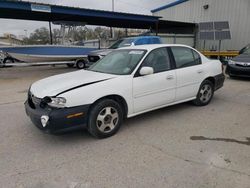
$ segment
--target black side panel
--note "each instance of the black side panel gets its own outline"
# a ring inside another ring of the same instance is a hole
[[[215,90],[217,90],[223,86],[225,78],[224,74],[223,73],[218,75],[217,75],[213,78],[215,78]]]

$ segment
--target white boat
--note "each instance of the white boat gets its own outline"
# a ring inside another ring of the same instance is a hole
[[[0,51],[1,50],[7,53],[12,57],[20,61],[28,63],[43,62],[48,62],[67,61],[74,61],[86,57],[88,53],[94,50],[97,50],[97,48],[93,48],[81,46],[77,46],[49,45],[30,45],[26,46],[22,46],[0,47]]]

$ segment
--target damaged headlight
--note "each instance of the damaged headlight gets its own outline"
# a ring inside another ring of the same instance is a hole
[[[43,102],[47,103],[50,107],[60,108],[64,108],[66,103],[66,99],[62,97],[45,97],[43,100]]]

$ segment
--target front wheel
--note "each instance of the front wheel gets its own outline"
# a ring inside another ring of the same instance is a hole
[[[122,123],[123,117],[123,112],[121,106],[116,101],[109,99],[103,99],[95,104],[91,109],[89,114],[88,125],[88,129],[89,133],[98,138],[106,138],[114,135],[119,129]]]
[[[208,104],[209,104],[213,97],[214,91],[214,86],[212,82],[208,80],[205,80],[201,85],[195,100],[193,100],[193,104],[195,104],[197,106],[204,106]]]

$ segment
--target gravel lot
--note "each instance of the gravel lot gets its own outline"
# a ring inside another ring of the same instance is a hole
[[[203,107],[196,107],[186,103],[151,112],[125,121],[124,125],[116,135],[110,138],[102,140],[93,139],[86,131],[79,131],[57,136],[44,134],[33,125],[25,113],[23,104],[30,84],[39,79],[52,75],[77,70],[58,66],[54,67],[46,66],[42,67],[25,67],[0,69],[0,170],[0,187],[41,188],[71,188],[114,187],[118,188],[129,187],[157,187],[161,188],[165,187],[210,188],[214,187],[237,188],[250,188],[250,80],[242,79],[226,79],[225,86],[216,93],[210,105]]]

